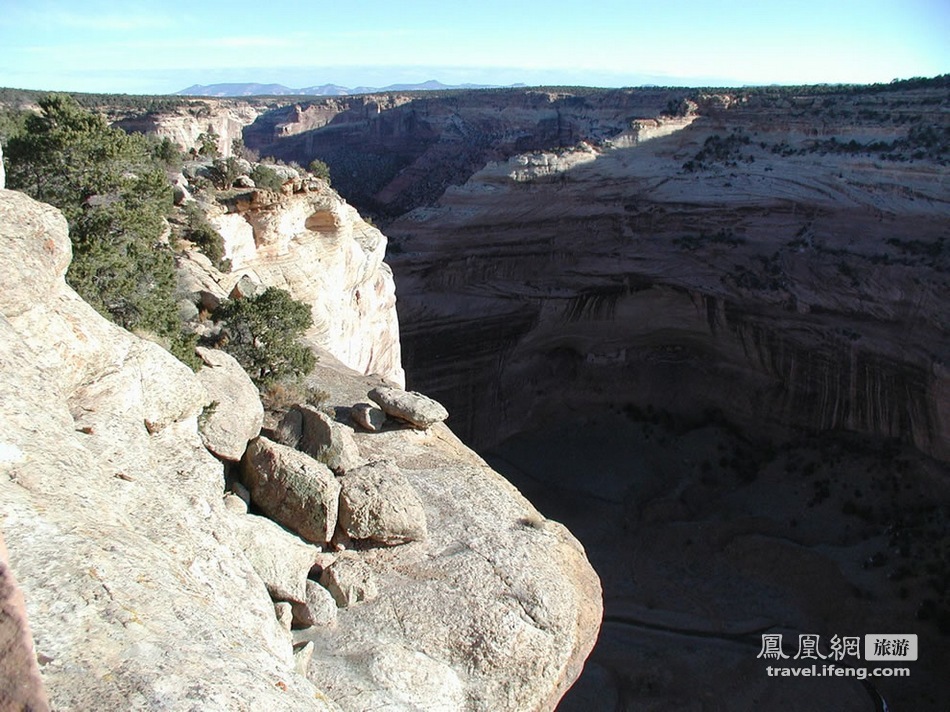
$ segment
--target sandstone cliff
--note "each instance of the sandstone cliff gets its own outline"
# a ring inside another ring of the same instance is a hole
[[[573,145],[582,140],[600,142],[630,129],[637,118],[659,114],[670,101],[687,95],[687,90],[521,90],[505,89],[418,96],[391,94],[326,99],[265,112],[244,131],[247,145],[269,155],[306,164],[316,156],[331,165],[336,188],[361,210],[392,217],[433,201],[449,186],[460,184],[489,161],[532,150]]]
[[[304,187],[297,180],[296,190],[290,182],[284,194],[255,189],[209,209],[209,220],[224,239],[225,257],[231,261],[231,271],[223,275],[206,264],[183,259],[180,266],[192,275],[192,297],[207,289],[224,298],[241,278],[247,276],[262,285],[280,287],[310,306],[315,323],[305,336],[312,346],[327,350],[347,366],[363,374],[377,374],[404,385],[393,276],[384,260],[387,241],[383,233],[368,223],[321,180]]]
[[[57,211],[11,191],[0,192],[0,252],[17,275],[0,297],[0,431],[0,523],[31,621],[39,669],[54,709],[364,709],[368,706],[439,709],[550,709],[577,675],[596,637],[600,615],[600,586],[575,539],[561,526],[543,519],[530,504],[439,424],[422,432],[393,423],[377,433],[356,432],[341,420],[332,427],[353,445],[346,468],[383,460],[417,491],[429,526],[427,539],[393,547],[358,546],[354,552],[324,552],[244,507],[226,488],[225,467],[206,449],[221,433],[207,426],[230,401],[210,402],[218,378],[195,374],[159,347],[106,322],[62,281],[71,254],[64,220]],[[333,569],[338,558],[377,580],[377,597],[333,611],[335,621],[291,631],[290,611],[316,583],[306,577]],[[379,382],[367,380],[325,354],[310,381],[326,392],[327,411],[341,418]],[[206,369],[226,367],[226,362],[205,353]]]
[[[696,417],[713,408],[758,431],[791,426],[820,430],[843,429],[907,439],[940,458],[950,457],[950,375],[947,370],[947,204],[944,182],[945,89],[850,96],[805,96],[794,111],[766,97],[711,101],[688,117],[649,119],[597,146],[522,155],[486,165],[462,186],[449,188],[434,206],[415,209],[386,228],[393,241],[406,360],[415,384],[449,403],[460,433],[474,443],[496,442],[548,413],[627,401]]]
[[[226,157],[232,155],[233,141],[242,139],[244,127],[254,122],[268,107],[266,101],[236,100],[223,102],[210,99],[200,100],[180,100],[177,108],[173,110],[134,112],[124,109],[112,109],[107,111],[112,124],[126,131],[153,134],[160,138],[167,138],[186,151],[195,148],[200,134],[217,135],[217,148],[220,155]]]

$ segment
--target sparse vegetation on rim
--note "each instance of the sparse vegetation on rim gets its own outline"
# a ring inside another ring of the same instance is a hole
[[[154,333],[180,358],[194,366],[193,339],[182,332],[174,298],[175,280],[172,251],[166,238],[168,228],[166,219],[172,206],[172,192],[161,163],[156,157],[165,149],[160,142],[109,127],[104,118],[83,109],[74,99],[62,94],[47,96],[38,102],[42,113],[28,115],[21,130],[9,139],[6,151],[9,165],[8,185],[61,209],[69,223],[74,255],[66,279],[86,301],[126,329]]]

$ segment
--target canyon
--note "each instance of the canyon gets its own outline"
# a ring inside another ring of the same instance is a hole
[[[218,132],[224,156],[239,136],[251,150],[289,162],[326,161],[338,194],[321,184],[283,195],[251,190],[209,214],[235,269],[222,275],[196,252],[180,260],[185,300],[225,299],[242,277],[299,293],[319,317],[306,338],[321,360],[306,385],[324,393],[341,419],[385,379],[425,393],[447,406],[449,419],[424,434],[402,428],[356,438],[362,461],[391,460],[422,498],[428,522],[443,522],[427,542],[359,553],[388,588],[386,600],[341,610],[339,628],[285,640],[260,589],[238,624],[249,631],[266,619],[264,648],[243,649],[232,674],[263,663],[268,670],[289,670],[303,645],[313,643],[314,662],[287,693],[308,696],[313,684],[346,710],[374,704],[513,709],[612,710],[625,709],[943,709],[950,628],[950,343],[947,336],[950,84],[940,77],[867,87],[773,87],[740,90],[542,88],[280,99],[188,100],[190,107],[146,112],[110,111],[118,126],[165,135],[187,150],[201,133]],[[784,654],[795,656],[801,635],[819,635],[824,656],[833,637],[914,632],[922,651],[908,678],[774,678],[760,655],[766,634],[784,635]],[[211,507],[196,536],[216,535],[216,557],[249,578],[216,499],[229,479],[204,458],[190,470],[198,500],[170,503],[189,524]],[[65,621],[48,600],[31,612],[29,593],[41,584],[17,570],[16,557],[33,545],[7,536],[41,652]],[[17,511],[44,511],[38,476],[25,471],[34,495],[17,490]],[[172,428],[193,448],[193,403]],[[427,618],[446,608],[445,628],[430,631]],[[188,560],[174,561],[175,576],[191,582]],[[412,603],[433,590],[439,595],[420,609]],[[268,691],[256,680],[246,684],[263,700]],[[83,399],[66,389],[74,413]],[[42,675],[60,673],[41,657]]]
[[[948,479],[950,388],[947,333],[949,87],[946,77],[874,87],[813,87],[748,90],[562,89],[475,92],[434,97],[351,97],[278,108],[244,130],[247,144],[288,161],[326,160],[341,194],[377,219],[389,238],[407,381],[449,406],[451,427],[549,514],[567,523],[585,544],[605,586],[605,627],[585,674],[561,708],[605,710],[642,705],[668,710],[727,700],[729,709],[790,708],[879,709],[883,703],[939,709],[937,671],[946,663]],[[753,646],[762,631],[852,636],[887,628],[916,632],[930,651],[908,681],[789,684],[766,680]]]

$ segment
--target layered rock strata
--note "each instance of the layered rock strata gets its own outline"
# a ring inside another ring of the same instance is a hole
[[[946,315],[948,259],[946,177],[946,89],[805,97],[788,106],[764,98],[715,102],[688,118],[642,120],[635,136],[557,154],[535,154],[490,164],[461,186],[447,190],[436,205],[412,211],[386,229],[398,247],[391,260],[398,277],[406,362],[417,387],[447,404],[458,432],[475,444],[495,443],[552,413],[611,405],[651,406],[698,418],[717,409],[752,431],[779,433],[787,426],[817,430],[843,429],[905,439],[937,457],[950,457],[950,345]]]
[[[264,154],[307,165],[314,157],[329,163],[336,188],[361,210],[392,217],[436,200],[449,185],[459,185],[488,162],[532,150],[570,147],[585,139],[596,143],[639,130],[635,124],[640,117],[652,117],[688,94],[688,90],[563,90],[559,89],[491,90],[452,93],[441,96],[387,94],[314,100],[265,112],[244,131],[246,143]]]
[[[241,100],[219,101],[213,99],[193,100],[178,99],[176,108],[133,113],[120,109],[112,109],[107,112],[112,124],[128,132],[149,133],[163,139],[168,139],[185,151],[198,147],[199,137],[203,134],[214,137],[218,154],[225,157],[232,155],[235,140],[242,141],[244,128],[254,122],[268,107],[264,101],[251,101]]]

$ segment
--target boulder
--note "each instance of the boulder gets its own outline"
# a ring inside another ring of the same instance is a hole
[[[372,569],[364,562],[353,556],[346,556],[338,559],[321,574],[320,583],[329,591],[339,608],[349,607],[361,602],[374,600],[378,595],[378,589]]]
[[[419,429],[426,429],[438,422],[444,421],[448,416],[448,411],[438,402],[420,393],[384,386],[380,386],[370,391],[369,398],[379,405],[385,413],[393,417],[406,422]]]
[[[207,256],[196,249],[190,249],[175,256],[176,277],[177,281],[176,296],[193,302],[206,312],[212,312],[218,307],[221,301],[227,298],[227,290],[216,280],[221,278]]]
[[[274,442],[261,436],[249,444],[243,464],[244,480],[250,491],[252,500],[264,513],[308,541],[323,544],[331,539],[337,522],[340,485],[326,465],[297,450]]]
[[[202,310],[212,314],[221,304],[222,300],[222,296],[211,291],[202,289],[197,294],[198,304]]]
[[[351,418],[356,424],[365,430],[372,432],[377,432],[382,429],[386,419],[386,413],[379,408],[367,403],[357,403],[351,409]]]
[[[199,428],[202,440],[207,448],[222,459],[237,461],[243,456],[248,442],[259,434],[263,421],[264,413],[257,388],[243,369],[233,357],[221,350],[198,347],[196,352],[204,364],[197,374],[208,395],[210,402],[199,419]]]
[[[298,627],[328,627],[336,624],[338,609],[334,598],[326,588],[314,581],[308,580],[306,584],[306,601],[293,604],[293,624]]]
[[[295,671],[302,676],[306,676],[311,661],[313,656],[314,648],[313,642],[309,642],[304,645],[294,650],[294,655]]]
[[[177,302],[179,320],[183,322],[191,321],[199,316],[199,311],[194,302],[189,299],[180,299]]]
[[[351,430],[316,408],[307,404],[299,404],[292,407],[285,415],[275,432],[275,438],[280,442],[290,447],[294,447],[308,454],[337,472],[349,470],[359,465],[362,461]]]
[[[427,538],[427,526],[424,508],[414,489],[394,466],[386,462],[367,464],[350,472],[340,479],[342,487],[340,499],[339,523],[348,536],[356,540],[366,540],[385,545],[395,545]]]
[[[306,583],[308,574],[316,559],[317,549],[300,540],[271,520],[254,515],[248,515],[238,519],[238,537],[241,547],[249,562],[264,582],[269,593],[274,600],[293,602],[306,602]]]
[[[286,601],[279,601],[274,604],[275,615],[281,627],[288,632],[292,630],[293,616],[293,607],[291,603]]]
[[[229,492],[224,495],[223,500],[225,506],[228,510],[238,514],[246,514],[248,511],[248,507],[245,501],[233,493]]]

